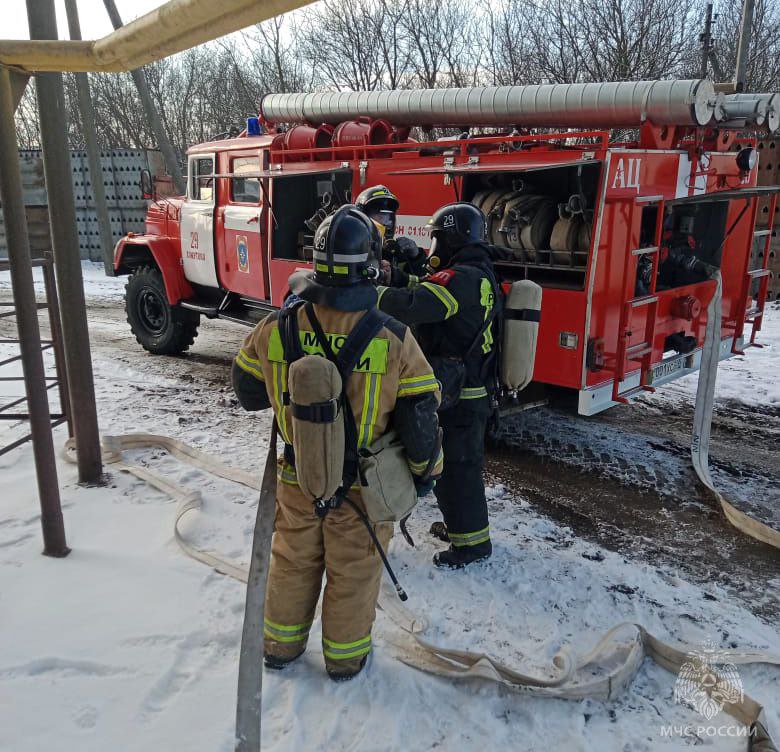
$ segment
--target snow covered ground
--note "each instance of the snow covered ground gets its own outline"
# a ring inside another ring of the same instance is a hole
[[[35,482],[30,448],[0,458],[0,749],[4,752],[139,750],[231,752],[237,665],[244,599],[243,586],[185,557],[172,538],[174,504],[135,479],[111,471],[107,487],[80,489],[72,466],[61,462],[59,472],[71,555],[62,561],[42,557]],[[599,548],[537,513],[526,500],[495,486],[489,489],[494,558],[465,572],[439,572],[429,562],[438,545],[425,532],[437,514],[431,499],[421,502],[409,525],[418,545],[412,550],[399,535],[389,549],[400,580],[410,594],[410,607],[428,618],[436,641],[496,655],[530,673],[545,673],[553,654],[565,643],[584,653],[606,629],[623,620],[641,623],[660,638],[699,647],[708,639],[718,646],[780,650],[777,622],[768,623],[732,599],[716,584],[693,584],[673,567],[661,568]],[[375,628],[376,650],[368,671],[352,682],[336,686],[325,677],[316,622],[305,658],[283,673],[266,672],[263,703],[264,749],[273,750],[579,750],[634,752],[702,746],[714,750],[745,750],[736,722],[721,712],[712,722],[673,701],[675,677],[647,660],[632,687],[615,702],[573,702],[527,697],[486,684],[454,684],[416,671],[395,660],[398,629],[380,612]],[[246,469],[261,468],[266,454],[269,416],[245,414],[232,402],[227,384],[203,376],[196,359],[169,361],[192,369],[172,368],[140,351],[129,356],[103,348],[94,356],[99,418],[104,434],[143,431],[170,434]],[[130,452],[131,459],[201,491],[205,509],[186,520],[185,531],[200,545],[240,562],[247,559],[256,506],[255,493],[187,467],[158,450]],[[765,369],[747,396],[738,384],[748,367],[735,359],[719,383],[721,399],[748,399],[762,389],[775,395],[780,352],[780,311],[771,311],[761,338],[773,347],[749,352],[749,372]],[[780,669],[763,666],[739,669],[745,691],[766,705],[771,729],[780,738]],[[88,297],[118,305],[123,280],[106,279],[96,264],[86,270]],[[720,728],[719,737],[706,730],[686,739],[662,735],[669,725]],[[225,327],[221,347],[234,351],[245,332]],[[676,399],[689,399],[691,389],[680,381]],[[91,314],[94,326],[101,326],[99,309]],[[779,573],[768,589],[780,587]]]

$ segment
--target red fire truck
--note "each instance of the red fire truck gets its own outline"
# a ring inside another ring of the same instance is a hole
[[[129,275],[126,300],[128,319],[140,344],[152,353],[181,353],[193,343],[201,317],[219,317],[250,325],[281,304],[288,293],[288,278],[295,270],[310,267],[314,229],[325,216],[372,184],[387,184],[400,199],[397,231],[427,248],[426,222],[435,209],[454,200],[472,201],[486,212],[491,241],[509,249],[512,257],[496,265],[502,280],[531,279],[544,288],[533,381],[541,388],[577,394],[580,414],[592,414],[698,369],[708,304],[716,288],[711,273],[720,268],[723,282],[722,358],[754,342],[761,323],[768,282],[766,263],[777,195],[758,185],[755,137],[744,135],[750,121],[728,121],[728,104],[704,82],[690,82],[680,101],[666,88],[657,103],[645,89],[625,97],[619,110],[619,93],[587,94],[556,104],[554,91],[533,111],[527,104],[496,104],[498,93],[485,105],[486,89],[442,91],[480,92],[477,106],[472,99],[409,104],[409,92],[365,93],[373,95],[406,95],[406,99],[360,100],[353,95],[272,95],[264,100],[260,115],[240,137],[196,145],[189,150],[187,196],[153,201],[148,212],[145,234],[122,238],[115,250],[115,273]],[[456,127],[457,136],[432,137],[434,127]],[[418,140],[410,138],[411,126],[421,127]],[[546,87],[497,87],[499,91]],[[313,108],[296,107],[304,97]]]

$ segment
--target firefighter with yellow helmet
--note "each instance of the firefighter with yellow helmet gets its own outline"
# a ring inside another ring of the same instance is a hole
[[[396,237],[397,214],[400,202],[390,189],[383,185],[377,185],[365,189],[358,196],[355,203],[356,207],[374,221],[380,230],[383,239],[382,250],[382,260],[390,266],[387,275],[391,285],[400,287],[415,286],[426,273],[427,258],[425,252],[410,239],[402,236]]]
[[[386,522],[373,525],[373,540],[368,536],[356,467],[356,455],[345,454],[342,487],[327,503],[306,494],[303,471],[306,446],[293,437],[296,416],[319,420],[330,411],[332,418],[340,409],[327,401],[302,406],[300,396],[294,392],[296,363],[290,353],[295,342],[305,353],[323,355],[336,363],[347,350],[356,351],[340,386],[345,425],[354,426],[357,453],[366,449],[392,427],[400,439],[419,496],[430,492],[442,464],[437,415],[440,393],[433,371],[407,326],[376,310],[377,292],[375,284],[381,250],[379,234],[373,223],[353,206],[346,205],[325,220],[315,232],[314,272],[296,272],[289,281],[297,302],[261,321],[247,338],[234,361],[232,373],[234,389],[243,408],[250,410],[273,408],[286,449],[279,465],[276,515],[265,609],[265,666],[280,669],[303,654],[326,574],[322,611],[322,644],[327,672],[333,680],[348,680],[361,671],[372,648],[371,636],[382,566],[377,544],[387,547],[394,527]],[[305,463],[327,463],[327,457],[308,455]],[[371,332],[358,344],[353,341],[363,330]]]

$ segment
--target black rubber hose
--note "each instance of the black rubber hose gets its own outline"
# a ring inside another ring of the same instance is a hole
[[[373,542],[377,549],[384,566],[390,578],[393,583],[399,598],[401,601],[405,601],[409,598],[405,591],[399,583],[395,575],[384,551],[365,513],[349,498],[343,499],[353,508],[363,522]]]

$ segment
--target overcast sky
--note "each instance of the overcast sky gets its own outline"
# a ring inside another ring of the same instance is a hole
[[[29,34],[26,9],[26,0],[0,0],[0,39],[29,39]],[[113,31],[102,0],[77,0],[83,39],[96,39]],[[165,0],[115,0],[117,8],[125,23],[163,4]],[[60,38],[69,39],[64,0],[55,0]]]

